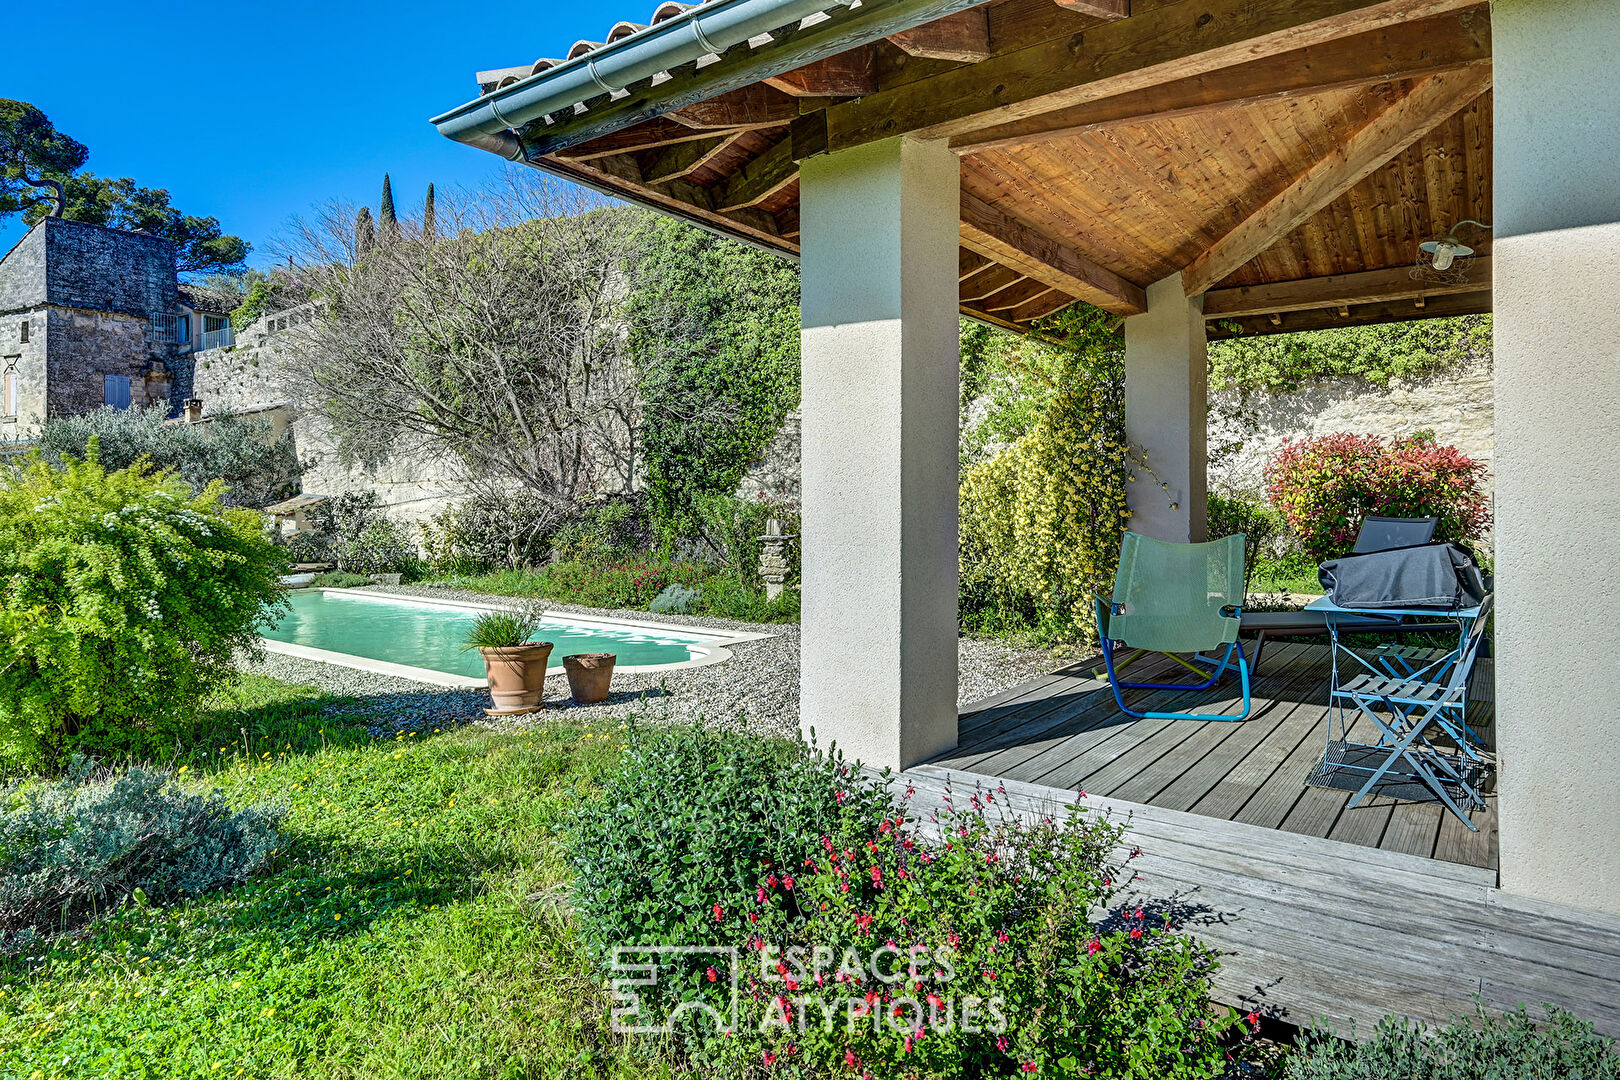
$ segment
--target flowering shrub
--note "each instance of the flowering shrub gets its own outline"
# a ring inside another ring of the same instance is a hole
[[[577,809],[567,844],[576,874],[573,907],[583,938],[604,962],[615,946],[744,946],[759,875],[770,866],[798,866],[829,835],[842,835],[855,823],[877,822],[888,809],[888,794],[874,781],[864,779],[835,755],[815,752],[794,741],[770,740],[707,727],[659,727],[633,730],[620,761],[601,781],[600,795]],[[680,1000],[718,992],[703,976],[712,959],[682,967],[679,981],[669,974],[646,993],[645,1002],[653,1011],[665,1011]]]
[[[266,865],[278,841],[279,809],[270,806],[232,813],[220,794],[196,795],[179,788],[172,774],[138,767],[118,775],[94,776],[82,758],[70,773],[56,782],[0,790],[0,954],[25,948],[42,935],[71,930],[134,899],[138,903],[158,903],[243,881]]]
[[[236,676],[232,655],[255,645],[258,631],[272,620],[283,597],[276,578],[283,564],[258,512],[222,507],[217,484],[197,496],[179,479],[138,466],[110,473],[94,461],[65,460],[60,468],[36,458],[0,476],[0,771],[60,765],[74,749],[103,754],[146,755],[172,743],[196,719],[202,698]]]
[[[1029,822],[999,811],[993,791],[919,821],[903,813],[869,828],[823,837],[819,849],[799,863],[763,872],[746,916],[751,934],[745,970],[743,1019],[737,1037],[719,1043],[736,1064],[764,1064],[782,1075],[844,1075],[866,1078],[1018,1075],[1154,1078],[1220,1076],[1230,1062],[1221,1040],[1241,1019],[1216,1019],[1207,995],[1214,954],[1169,930],[1141,909],[1124,910],[1102,927],[1089,917],[1114,899],[1131,872],[1112,860],[1124,830],[1090,814]]]
[[[962,620],[976,630],[1032,628],[1064,641],[1092,639],[1091,597],[1111,591],[1122,531],[1128,521],[1126,486],[1133,474],[1124,428],[1123,338],[1117,318],[1083,306],[1064,314],[1049,330],[1056,343],[1025,342],[1003,364],[1022,387],[1012,428],[999,432],[1012,440],[991,458],[965,466],[960,490]]]
[[[1351,551],[1362,519],[1367,515],[1439,518],[1436,539],[1464,543],[1478,540],[1490,523],[1490,512],[1481,486],[1486,468],[1450,446],[1438,446],[1430,435],[1395,438],[1341,433],[1286,442],[1268,463],[1265,474],[1271,504],[1282,513],[1309,556],[1319,561]]]

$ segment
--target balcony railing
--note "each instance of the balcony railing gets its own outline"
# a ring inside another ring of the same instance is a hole
[[[154,336],[161,342],[180,345],[189,345],[191,340],[191,325],[189,317],[181,315],[162,313],[153,313],[150,317],[150,323]]]
[[[199,350],[206,350],[227,347],[235,344],[233,328],[228,325],[215,330],[205,331],[199,336],[198,343]]]

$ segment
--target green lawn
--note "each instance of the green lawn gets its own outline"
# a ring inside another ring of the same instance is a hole
[[[0,1077],[116,1077],[657,1077],[668,1071],[611,1042],[605,1023],[605,996],[591,980],[557,901],[568,877],[557,839],[571,807],[616,752],[618,729],[548,727],[522,735],[463,730],[373,742],[325,709],[333,699],[252,675],[213,715],[213,740],[181,762],[187,776],[225,789],[234,805],[280,799],[287,805],[286,844],[269,876],[162,911],[133,909],[97,925],[85,940],[0,965]]]

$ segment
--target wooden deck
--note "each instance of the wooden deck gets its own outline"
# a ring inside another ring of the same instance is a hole
[[[1473,1014],[1476,997],[1493,1012],[1552,1002],[1591,1020],[1609,1037],[1620,1037],[1620,918],[1511,896],[1496,889],[1494,806],[1475,816],[1481,832],[1471,833],[1433,803],[1381,796],[1372,806],[1346,811],[1350,792],[1306,784],[1323,751],[1327,732],[1326,647],[1293,645],[1269,652],[1256,688],[1255,714],[1245,722],[1133,721],[1119,713],[1107,688],[1082,664],[1026,684],[962,713],[960,748],[891,779],[897,795],[909,789],[913,807],[926,810],[948,792],[996,791],[1003,809],[1033,816],[1078,808],[1109,813],[1130,824],[1127,843],[1143,850],[1129,903],[1168,913],[1178,925],[1223,952],[1215,983],[1218,1000],[1304,1025],[1325,1019],[1343,1033],[1366,1036],[1387,1012],[1433,1023]],[[1488,664],[1474,687],[1481,701],[1472,718],[1487,740],[1491,736]],[[1235,703],[1230,696],[1157,694],[1156,708]]]
[[[1307,779],[1322,760],[1329,733],[1329,650],[1325,644],[1269,645],[1252,686],[1253,712],[1244,723],[1135,720],[1119,712],[1107,684],[1092,674],[1101,661],[1076,664],[967,708],[959,719],[959,747],[931,762],[938,766],[1059,788],[1494,870],[1497,864],[1494,795],[1487,793],[1487,809],[1471,814],[1479,832],[1471,832],[1425,791],[1392,786],[1353,809],[1346,809],[1354,790],[1307,785]],[[1234,681],[1223,692],[1138,694],[1152,711],[1238,712],[1240,704]],[[1494,736],[1491,663],[1481,660],[1474,675],[1470,723],[1489,747]],[[1376,729],[1366,719],[1349,729],[1350,740],[1375,741]],[[1156,672],[1175,682],[1179,669],[1162,662],[1158,668],[1141,667],[1142,676]]]

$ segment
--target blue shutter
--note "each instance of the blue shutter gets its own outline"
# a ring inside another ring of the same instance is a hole
[[[127,410],[131,404],[131,381],[129,376],[113,375],[106,375],[104,379],[104,400],[106,404],[120,410]]]

